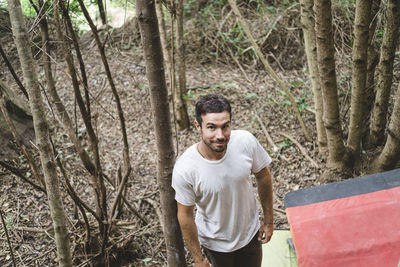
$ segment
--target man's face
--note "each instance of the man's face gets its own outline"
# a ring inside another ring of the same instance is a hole
[[[201,128],[196,120],[195,124],[198,130],[200,131],[202,140],[208,149],[212,152],[221,153],[226,151],[228,142],[230,138],[231,130],[231,126],[230,115],[228,111],[224,111],[220,113],[207,113],[204,115],[202,115],[202,121]]]

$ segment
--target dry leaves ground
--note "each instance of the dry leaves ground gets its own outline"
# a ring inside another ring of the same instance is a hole
[[[221,93],[231,101],[233,109],[233,128],[250,130],[268,151],[273,159],[271,167],[273,175],[275,218],[275,229],[288,229],[289,225],[285,216],[283,200],[287,192],[301,188],[317,185],[321,183],[319,179],[322,169],[317,169],[303,156],[295,145],[277,132],[283,132],[297,140],[320,166],[324,166],[319,157],[316,142],[314,114],[305,108],[302,113],[305,123],[313,138],[313,142],[306,142],[288,102],[284,95],[265,71],[247,68],[246,75],[236,66],[231,66],[212,64],[202,65],[196,62],[187,62],[188,104],[191,120],[194,121],[194,104],[199,96],[209,93]],[[112,241],[116,249],[127,240],[132,241],[129,251],[113,250],[111,257],[118,255],[131,261],[130,266],[166,266],[165,252],[161,228],[157,214],[159,196],[156,181],[156,169],[157,155],[154,136],[148,83],[145,76],[145,65],[140,47],[133,47],[128,50],[121,50],[116,46],[108,46],[107,52],[117,89],[121,98],[126,121],[129,140],[132,171],[128,184],[127,199],[149,223],[144,226],[134,214],[127,209],[118,223],[119,229]],[[18,266],[57,266],[55,244],[52,236],[51,223],[46,198],[43,194],[34,190],[14,176],[2,170],[0,174],[1,208],[5,215],[6,222]],[[99,138],[103,168],[108,177],[114,179],[118,167],[122,162],[122,143],[115,105],[100,58],[95,47],[82,50],[89,79],[89,87],[91,96],[93,122]],[[79,194],[89,203],[93,202],[87,174],[73,151],[72,145],[60,126],[57,118],[51,110],[51,105],[46,104],[57,149]],[[280,77],[292,85],[292,91],[303,107],[312,108],[312,94],[307,74],[300,70],[279,72]],[[74,256],[83,265],[87,258],[80,253],[84,232],[75,217],[71,198],[64,195],[63,200],[69,219]],[[58,59],[54,74],[59,92],[72,117],[75,109],[72,90],[65,63]],[[193,125],[190,130],[178,133],[173,137],[179,154],[200,138]],[[3,227],[0,227],[0,266],[13,266]],[[274,152],[269,146],[264,132],[256,117],[256,113],[260,118],[280,150]],[[78,134],[85,140],[85,131],[78,117]],[[8,82],[12,83],[7,71],[3,68],[2,73]],[[19,168],[24,168],[23,159],[18,159]],[[109,204],[114,195],[110,189]],[[124,264],[119,262],[115,266]]]

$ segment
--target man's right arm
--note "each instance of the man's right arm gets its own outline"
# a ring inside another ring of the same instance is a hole
[[[181,204],[177,202],[178,211],[177,215],[183,237],[190,251],[194,261],[195,262],[194,267],[207,267],[211,266],[206,258],[203,256],[198,238],[197,228],[194,219],[193,214],[194,206],[186,206]]]

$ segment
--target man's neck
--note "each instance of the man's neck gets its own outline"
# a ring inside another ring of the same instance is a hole
[[[202,157],[208,160],[215,161],[219,160],[225,156],[226,150],[225,150],[222,152],[217,152],[213,151],[202,141],[198,144],[197,149],[198,151]]]

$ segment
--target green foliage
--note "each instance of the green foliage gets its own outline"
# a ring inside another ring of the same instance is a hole
[[[194,91],[195,90],[189,89],[185,95],[183,95],[184,99],[187,100],[189,99],[193,100],[195,98]]]
[[[86,21],[83,16],[81,9],[77,0],[71,0],[68,4],[68,8],[69,12],[74,28],[79,34],[89,30],[89,26],[88,26]],[[21,7],[23,14],[27,17],[31,18],[35,18],[37,14],[35,10],[31,4],[30,0],[21,0]],[[91,15],[92,19],[95,20],[98,16],[98,8],[96,0],[84,0],[85,5]],[[45,5],[46,14],[52,16],[53,12],[52,7],[52,3],[46,0]],[[7,0],[0,0],[0,8],[7,9]],[[35,0],[32,1],[36,4]]]
[[[22,10],[24,15],[30,17],[35,17],[36,13],[34,9],[31,5],[29,1],[30,0],[20,0]],[[0,0],[0,8],[8,9],[7,8],[8,6],[7,1],[8,0]]]
[[[293,87],[298,87],[302,89],[303,89],[301,95],[301,96],[296,98],[296,102],[301,113],[304,109],[310,108],[310,106],[307,101],[307,99],[311,96],[311,92],[306,88],[310,88],[309,80],[303,80],[302,78],[298,77],[296,81],[292,81],[290,82]]]
[[[339,1],[334,1],[335,6],[339,8],[346,9],[355,7],[355,0],[337,0]]]
[[[224,42],[228,43],[232,45],[236,48],[235,53],[236,55],[243,54],[244,52],[244,48],[242,48],[247,46],[248,45],[243,45],[249,43],[243,31],[243,29],[241,25],[236,25],[236,26],[230,29],[226,32],[222,32],[222,37],[220,34],[216,35],[223,38]]]
[[[310,106],[307,101],[308,97],[310,97],[311,93],[308,91],[304,91],[301,96],[302,97],[297,98],[296,101],[297,104],[300,112],[308,108],[310,108]]]
[[[377,41],[381,41],[383,38],[384,34],[384,30],[382,29],[378,29],[376,32],[376,39]]]
[[[285,137],[283,141],[276,144],[279,148],[282,148],[282,150],[285,150],[290,147],[293,146],[293,142],[286,138]]]

